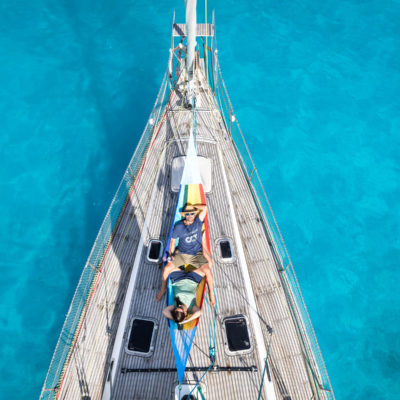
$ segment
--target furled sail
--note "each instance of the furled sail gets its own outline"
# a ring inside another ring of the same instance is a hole
[[[166,251],[164,255],[164,261],[166,261],[171,239],[172,232],[174,225],[182,219],[180,212],[186,203],[197,204],[207,204],[201,179],[192,125],[189,140],[184,169],[182,175],[178,197],[174,216],[166,246]],[[187,323],[180,325],[171,320],[168,320],[170,336],[176,363],[179,383],[182,383],[185,370],[190,351],[194,338],[199,318],[198,318]],[[205,276],[197,287],[196,298],[196,305],[202,309],[206,284]],[[208,251],[210,251],[208,223],[208,217],[206,215],[203,226],[203,234]],[[174,299],[172,285],[170,279],[168,279],[167,290],[167,305],[173,305]],[[176,244],[178,244],[178,238]]]

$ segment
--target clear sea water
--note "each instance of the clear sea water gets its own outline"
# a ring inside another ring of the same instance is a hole
[[[400,51],[400,0],[255,1],[209,0],[208,9],[215,8],[220,62],[233,105],[261,175],[294,264],[306,300],[337,399],[400,399],[400,202]],[[0,278],[0,398],[5,399],[37,399],[66,313],[82,269],[102,221],[151,110],[167,63],[173,7],[177,10],[177,22],[184,21],[183,1],[1,0],[0,5],[0,166],[1,273]],[[205,5],[199,3],[199,20],[203,19]]]

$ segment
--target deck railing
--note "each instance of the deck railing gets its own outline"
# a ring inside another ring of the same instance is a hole
[[[314,382],[314,386],[317,398],[334,400],[334,395],[313,327],[301,292],[293,266],[267,196],[261,180],[236,117],[223,80],[216,51],[213,50],[213,67],[214,73],[213,88],[216,100],[223,115],[225,126],[230,133],[235,144],[238,156],[252,192],[261,214],[266,232],[270,239],[271,247],[281,278],[302,347],[305,360],[309,368]]]
[[[81,326],[84,319],[87,306],[90,300],[96,276],[100,272],[105,254],[118,224],[121,212],[124,208],[134,184],[136,175],[140,168],[153,134],[154,129],[157,125],[168,98],[165,94],[167,91],[168,81],[166,72],[148,122],[126,170],[100,229],[85,266],[76,289],[51,361],[40,396],[40,400],[56,399],[62,382],[64,372]]]

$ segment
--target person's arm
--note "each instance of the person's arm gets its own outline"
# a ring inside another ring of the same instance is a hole
[[[174,306],[172,305],[168,306],[163,310],[163,315],[167,318],[171,320],[173,320],[173,318],[171,312],[174,308]]]
[[[207,283],[209,291],[209,296],[212,307],[216,305],[216,302],[214,294],[213,275],[210,268],[206,268],[205,273],[207,279]]]
[[[169,255],[173,260],[173,255],[175,251],[175,246],[176,240],[175,238],[171,238],[169,250]]]
[[[198,216],[201,221],[205,221],[204,220],[207,214],[207,205],[203,204],[195,204],[197,205],[193,205],[193,207],[200,211],[199,216]]]
[[[212,266],[212,260],[211,255],[207,248],[207,245],[205,232],[203,232],[202,237],[202,251],[204,256],[208,262],[210,269]]]
[[[189,318],[182,321],[178,324],[184,324],[200,317],[201,313],[202,313],[199,307],[195,306],[193,306],[192,311],[194,311],[194,312]]]

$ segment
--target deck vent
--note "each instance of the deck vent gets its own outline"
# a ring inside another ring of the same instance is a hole
[[[156,321],[149,318],[134,318],[131,322],[129,332],[129,337],[126,349],[126,352],[130,354],[148,357],[151,356],[154,350],[154,344],[158,325]]]
[[[147,257],[148,261],[153,262],[159,262],[161,258],[163,249],[163,245],[161,241],[159,240],[151,240],[148,247],[148,252]]]
[[[232,243],[230,239],[226,238],[222,238],[222,239],[217,240],[217,245],[219,258],[224,262],[233,262],[234,258]]]
[[[226,350],[228,354],[233,355],[247,353],[251,351],[252,349],[248,327],[248,320],[244,315],[240,314],[238,315],[232,316],[225,318],[223,322],[227,340],[226,343]]]

